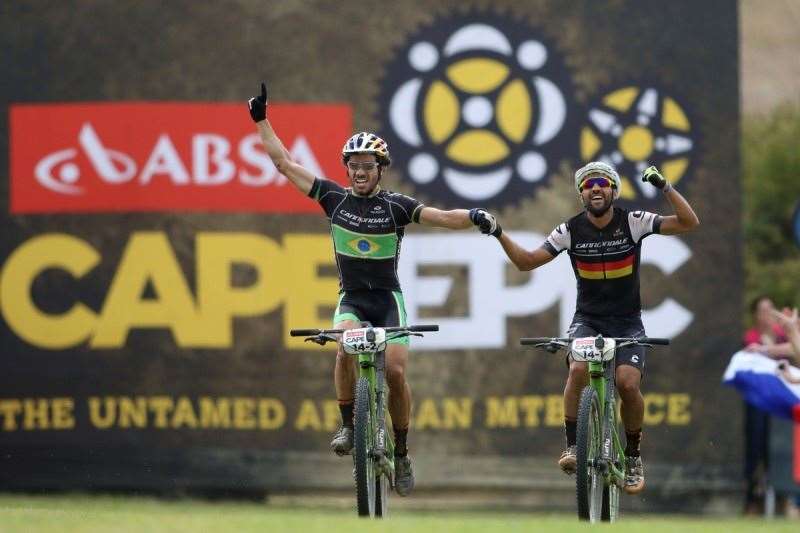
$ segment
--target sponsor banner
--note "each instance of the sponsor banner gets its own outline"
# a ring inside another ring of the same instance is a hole
[[[550,179],[563,159],[568,159],[574,169],[596,159],[617,167],[622,183],[620,202],[639,206],[658,203],[657,189],[639,179],[644,169],[655,164],[674,185],[691,172],[698,135],[695,120],[691,119],[684,99],[660,80],[661,71],[649,73],[645,83],[625,76],[614,86],[596,89],[587,103],[580,102],[567,59],[545,35],[543,29],[510,15],[483,14],[443,17],[408,37],[391,60],[390,75],[383,81],[380,99],[385,134],[404,179],[418,191],[447,206],[500,207],[517,203],[551,186]]]
[[[587,160],[614,163],[624,178],[619,202],[631,207],[670,216],[671,206],[636,176],[643,163],[657,164],[691,203],[703,225],[689,235],[648,237],[641,251],[641,293],[647,334],[673,340],[646,353],[643,449],[655,495],[668,478],[669,502],[682,490],[697,504],[698,486],[720,489],[720,476],[741,461],[737,425],[708,423],[735,418],[740,398],[716,379],[740,341],[742,278],[738,154],[737,13],[735,0],[714,3],[644,0],[605,3],[577,0],[571,10],[549,2],[520,3],[504,11],[469,0],[455,10],[443,6],[424,20],[406,4],[385,4],[383,15],[393,23],[393,45],[360,47],[353,63],[352,35],[340,27],[353,11],[345,2],[331,6],[333,17],[317,17],[312,8],[274,14],[270,32],[237,32],[236,10],[184,12],[170,2],[158,7],[168,21],[177,16],[215,39],[143,39],[135,20],[155,21],[143,11],[101,18],[119,43],[137,42],[153,68],[138,69],[134,86],[108,40],[80,38],[98,34],[95,17],[78,17],[56,37],[49,32],[68,12],[60,3],[40,14],[17,13],[26,24],[11,25],[9,77],[4,102],[23,102],[37,86],[37,100],[80,101],[90,96],[108,103],[12,105],[0,128],[9,139],[0,239],[0,486],[59,487],[271,487],[276,489],[352,487],[352,462],[329,454],[330,437],[341,422],[332,380],[336,350],[289,337],[289,329],[330,327],[339,288],[330,230],[322,210],[277,173],[264,153],[245,104],[260,80],[241,80],[241,64],[214,60],[215,79],[208,79],[209,58],[223,49],[231,57],[251,58],[260,49],[270,77],[292,70],[271,88],[271,96],[307,102],[345,100],[347,105],[270,105],[270,117],[283,143],[301,165],[333,179],[345,178],[339,150],[352,131],[373,130],[387,140],[393,162],[381,185],[438,208],[487,207],[504,227],[526,250],[537,249],[552,229],[580,211],[571,174]],[[572,318],[576,299],[576,279],[565,253],[534,272],[518,272],[507,260],[496,240],[471,229],[450,231],[408,226],[398,264],[408,323],[439,323],[440,331],[412,338],[407,377],[414,397],[410,442],[418,464],[420,487],[530,486],[550,491],[555,459],[563,448],[565,357],[519,346],[519,337],[563,334]],[[234,103],[171,103],[190,80],[208,80],[201,93],[240,100]],[[384,241],[337,234],[334,238],[358,256],[379,254]],[[46,36],[35,43],[12,37],[17,25]],[[383,26],[363,26],[365,42],[381,43]],[[59,69],[73,76],[52,77],[52,43],[58,43]],[[131,93],[162,103],[110,102]],[[469,476],[452,477],[460,464],[469,464]],[[162,57],[183,57],[179,70]],[[628,268],[609,260],[608,271]]]
[[[318,208],[314,202],[298,194],[292,184],[277,171],[265,152],[244,104],[188,103],[88,103],[82,104],[12,105],[10,111],[11,213],[182,211],[316,212]],[[345,179],[340,158],[341,143],[351,134],[351,109],[344,105],[298,104],[278,104],[269,106],[270,121],[294,159],[314,174],[337,179]]]
[[[232,446],[273,451],[323,449],[340,416],[332,391],[334,346],[321,347],[287,335],[290,328],[329,328],[339,292],[330,234],[315,232],[284,232],[278,239],[254,232],[200,231],[188,243],[161,231],[135,231],[124,237],[114,252],[84,237],[63,232],[40,233],[17,245],[0,266],[0,312],[3,318],[6,373],[0,408],[0,430],[9,445],[43,445],[56,435],[65,444],[97,439],[98,431],[109,446]],[[518,337],[563,334],[575,309],[575,278],[565,255],[512,284],[502,275],[510,264],[495,240],[476,233],[410,234],[405,237],[398,270],[404,290],[408,323],[438,323],[440,330],[412,340],[415,401],[412,424],[419,449],[435,448],[446,431],[448,447],[490,455],[558,454],[563,423],[563,358],[519,347]],[[706,384],[703,373],[653,382],[645,393],[645,424],[657,435],[689,435],[704,410],[692,400]],[[687,298],[669,298],[648,304],[643,319],[650,335],[677,338],[694,328],[696,304]],[[677,237],[650,237],[643,249],[642,264],[673,286],[694,258],[689,248]],[[510,232],[526,249],[544,241],[542,233]],[[647,363],[653,373],[664,367],[663,352]],[[59,379],[45,378],[44,368],[58,368]],[[470,360],[468,377],[462,372],[465,357]],[[245,282],[235,272],[252,272]]]
[[[340,425],[340,413],[336,399],[240,396],[173,395],[166,393],[155,395],[91,395],[87,397],[0,397],[0,435],[29,435],[44,431],[112,431],[125,432],[143,430],[166,432],[198,430],[238,433],[247,431],[265,434],[290,431],[305,435],[335,431]],[[558,430],[563,427],[563,396],[557,390],[549,393],[491,395],[483,397],[468,396],[440,397],[425,395],[416,400],[415,415],[411,422],[411,428],[422,432],[436,430],[460,431],[465,430],[539,429]],[[646,427],[667,426],[688,426],[692,421],[692,396],[685,392],[653,392],[644,394],[644,423]]]
[[[573,84],[563,57],[542,32],[510,15],[474,14],[457,17],[445,17],[407,37],[404,45],[393,57],[380,95],[385,135],[405,178],[418,190],[447,205],[499,206],[517,202],[546,184],[561,158],[575,154],[573,116],[576,112]]]
[[[24,242],[9,255],[0,272],[0,311],[13,332],[31,346],[55,351],[88,345],[90,349],[123,349],[131,332],[139,330],[169,330],[176,346],[185,349],[203,348],[234,349],[233,320],[259,316],[282,309],[282,348],[308,349],[310,344],[288,336],[288,328],[330,328],[332,316],[319,311],[337,306],[337,277],[319,272],[336,266],[329,234],[285,233],[280,242],[256,233],[201,232],[196,235],[194,264],[197,272],[193,290],[176,257],[176,251],[165,232],[136,232],[130,236],[118,265],[109,265],[100,251],[83,239],[63,233],[42,234]],[[502,275],[510,263],[496,240],[476,234],[407,234],[397,268],[404,292],[408,324],[437,323],[442,330],[414,340],[414,346],[424,350],[504,349],[509,341],[506,322],[515,317],[530,317],[557,308],[559,320],[549,331],[528,331],[529,336],[565,335],[575,310],[576,282],[566,254],[530,274],[525,283],[509,285]],[[649,336],[674,338],[690,327],[695,316],[686,303],[670,297],[643,309],[643,321]],[[693,258],[691,251],[677,236],[651,236],[643,247],[641,265],[658,270],[667,279]],[[99,312],[95,312],[66,286],[54,287],[41,281],[67,274],[79,281],[111,266],[115,271]],[[458,287],[455,276],[425,275],[424,270],[437,267],[465,269],[470,276]],[[509,232],[517,242],[529,250],[544,242],[544,235],[525,232]],[[461,292],[469,303],[461,313],[434,313]],[[244,286],[233,284],[232,272],[245,266],[256,274],[254,283]],[[59,302],[59,313],[40,302]],[[154,294],[145,297],[145,288],[150,287]]]

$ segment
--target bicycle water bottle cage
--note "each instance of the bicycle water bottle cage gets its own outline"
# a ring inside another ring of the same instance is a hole
[[[385,348],[386,340],[386,331],[382,328],[359,328],[355,329],[350,329],[343,332],[341,341],[340,341],[345,353],[352,355],[356,355],[364,353],[375,353]]]
[[[602,338],[590,337],[574,338],[571,345],[571,356],[574,361],[596,362],[607,361],[613,359],[615,355],[616,343],[615,339],[602,339],[603,342],[595,342]]]

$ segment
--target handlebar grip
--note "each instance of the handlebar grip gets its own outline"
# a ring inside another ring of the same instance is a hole
[[[290,331],[290,336],[296,337],[297,336],[312,336],[320,334],[321,330],[319,329],[294,329]]]
[[[548,337],[535,337],[531,338],[520,338],[520,345],[532,345],[544,343],[549,343],[554,338]]]
[[[418,332],[439,331],[439,325],[415,325],[413,326],[409,326],[407,330],[414,332]]]
[[[640,339],[640,342],[643,342],[648,344],[659,345],[668,345],[670,344],[670,340],[665,338],[643,338],[645,339]]]

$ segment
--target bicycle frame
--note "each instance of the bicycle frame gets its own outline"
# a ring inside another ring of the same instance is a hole
[[[394,455],[394,443],[393,439],[386,430],[386,415],[387,409],[386,400],[387,394],[385,379],[385,347],[377,352],[361,352],[356,355],[359,372],[359,377],[366,378],[370,386],[371,395],[374,400],[370,404],[370,418],[376,421],[376,430],[373,452],[373,458],[378,460],[379,474],[387,475],[391,481],[394,475],[394,462],[388,459]]]
[[[601,408],[600,415],[603,429],[601,455],[592,466],[599,470],[603,478],[605,486],[615,485],[619,489],[623,488],[625,477],[624,464],[619,461],[612,460],[613,457],[624,458],[624,449],[619,436],[616,404],[615,369],[614,358],[610,361],[596,362],[588,362],[589,386],[593,388],[597,394]],[[612,454],[612,448],[616,453]]]

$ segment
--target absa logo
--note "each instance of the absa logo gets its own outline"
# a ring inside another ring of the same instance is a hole
[[[297,191],[276,169],[267,155],[243,104],[143,103],[108,103],[96,104],[15,105],[11,107],[11,212],[18,213],[140,211],[219,211],[318,212],[318,205]],[[270,107],[271,118],[294,159],[316,175],[345,181],[339,155],[339,141],[350,133],[351,111],[347,105],[285,105],[277,104]]]

